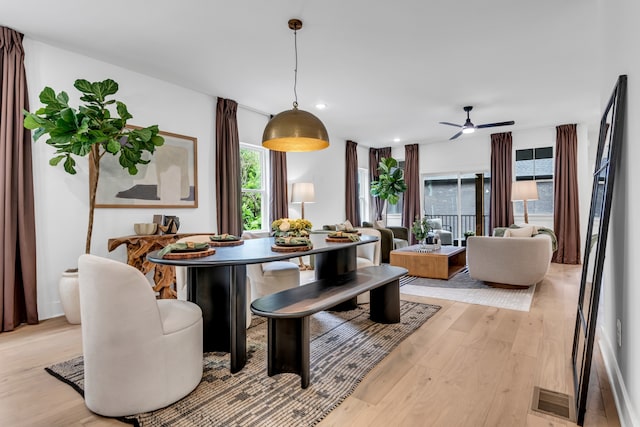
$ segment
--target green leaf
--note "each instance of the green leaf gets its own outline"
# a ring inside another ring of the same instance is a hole
[[[87,94],[80,97],[81,102],[82,101],[94,104],[99,104],[100,100],[99,98],[92,94]]]
[[[75,112],[72,108],[64,108],[60,113],[61,119],[69,123],[73,123],[75,128],[76,119]]]
[[[68,105],[69,97],[67,93],[63,91],[56,96],[56,100],[61,104],[64,105]]]
[[[125,121],[133,117],[128,111],[126,105],[119,101],[116,104],[116,108],[119,116]]]
[[[135,133],[139,139],[140,138],[142,141],[146,142],[150,141],[153,135],[153,132],[148,128],[144,128],[142,129],[136,130]]]
[[[151,138],[151,142],[157,147],[158,146],[162,146],[164,143],[164,138],[158,135],[156,135]]]
[[[42,91],[39,96],[40,101],[44,104],[48,104],[57,102],[55,93],[53,89],[49,87],[45,87]]]
[[[76,164],[72,157],[68,154],[64,163],[64,168],[66,172],[73,175],[76,174],[75,165]]]
[[[120,152],[121,145],[117,140],[113,139],[112,139],[107,143],[106,149],[109,153],[116,154],[119,150]]]
[[[110,79],[105,79],[105,80],[99,83],[99,85],[101,89],[101,93],[102,93],[104,97],[115,94],[118,91],[119,87],[117,83],[114,80]]]
[[[31,115],[33,114],[28,113],[24,120],[24,127],[28,129],[33,130],[38,128],[42,126],[41,125],[37,120],[37,116]]]
[[[80,91],[87,94],[91,94],[94,93],[93,90],[92,86],[90,82],[84,79],[77,79],[74,84],[74,87]]]
[[[65,155],[60,155],[55,157],[54,157],[49,160],[49,164],[52,166],[57,166],[62,159],[66,157]]]
[[[33,137],[34,141],[36,141],[42,136],[47,133],[48,133],[46,129],[41,127],[42,128],[37,128],[33,133]]]
[[[136,175],[138,172],[138,170],[136,166],[135,165],[128,167],[128,171],[130,175]]]

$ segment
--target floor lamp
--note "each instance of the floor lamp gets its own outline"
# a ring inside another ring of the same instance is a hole
[[[527,200],[538,200],[538,193],[536,181],[527,180],[525,181],[516,181],[512,183],[511,200],[514,201],[523,201],[524,205],[524,222],[528,225],[528,219]]]
[[[292,188],[291,203],[301,203],[301,218],[305,219],[304,208],[305,203],[315,203],[314,183],[293,183]],[[305,270],[311,269],[311,266],[304,264],[301,257],[299,257],[300,269]]]

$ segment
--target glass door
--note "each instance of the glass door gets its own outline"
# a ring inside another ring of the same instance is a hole
[[[443,228],[451,231],[454,239],[460,240],[466,231],[476,231],[476,202],[479,201],[482,205],[482,214],[480,219],[483,225],[483,230],[488,230],[489,212],[490,180],[487,173],[480,173],[483,181],[481,187],[481,194],[476,193],[476,181],[478,173],[456,173],[454,174],[427,176],[423,178],[424,188],[424,215],[428,218],[442,218]]]

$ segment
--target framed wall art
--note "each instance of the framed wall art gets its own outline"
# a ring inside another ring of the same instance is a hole
[[[158,132],[165,140],[164,144],[157,148],[153,156],[147,154],[148,164],[138,166],[138,175],[131,175],[119,165],[117,157],[106,154],[100,162],[100,178],[96,194],[96,208],[196,208],[198,204],[197,171],[197,138],[163,131]],[[132,129],[138,126],[126,125]]]

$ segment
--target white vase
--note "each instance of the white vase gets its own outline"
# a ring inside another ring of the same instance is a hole
[[[78,274],[77,269],[74,270],[67,270],[63,272],[59,282],[59,289],[60,299],[65,316],[68,322],[72,324],[81,324]]]

